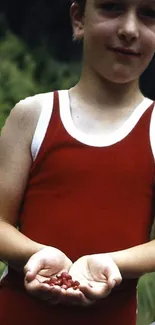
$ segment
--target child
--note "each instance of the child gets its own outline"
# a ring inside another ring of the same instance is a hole
[[[153,56],[155,49],[155,0],[76,0],[72,3],[71,11],[74,39],[83,42],[83,66],[80,80],[72,89],[59,91],[54,93],[40,94],[21,101],[12,111],[2,131],[0,142],[0,257],[8,262],[9,270],[2,282],[0,290],[0,324],[9,325],[75,324],[118,325],[136,325],[136,287],[138,279],[143,273],[155,271],[155,240],[149,241],[149,235],[153,217],[155,134],[155,113],[153,100],[144,98],[139,88],[139,77],[147,67]],[[77,290],[62,288],[56,285],[51,287],[45,281],[61,273],[65,270],[81,284]],[[20,231],[15,228],[18,224]]]

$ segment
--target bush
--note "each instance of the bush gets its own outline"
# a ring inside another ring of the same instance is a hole
[[[8,31],[4,34],[6,35],[0,41],[0,85],[1,83],[0,92],[0,128],[1,128],[7,115],[15,104],[26,97],[42,92],[47,92],[58,89],[65,89],[70,87],[76,83],[78,76],[79,66],[73,63],[69,64],[64,63],[60,63],[55,60],[49,55],[44,47],[36,50],[32,54],[24,42]]]

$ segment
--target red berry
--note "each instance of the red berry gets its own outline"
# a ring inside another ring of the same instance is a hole
[[[70,275],[66,272],[62,272],[61,276],[62,278],[66,278],[67,280],[72,279],[71,275]]]
[[[63,280],[61,279],[58,280],[58,284],[60,287],[63,283]]]
[[[66,272],[62,272],[62,274],[60,275],[55,276],[57,277],[52,277],[51,279],[47,279],[47,280],[43,282],[49,284],[50,286],[54,286],[57,285],[66,290],[71,287],[75,290],[79,288],[80,283],[78,281],[74,281],[72,280],[72,276],[70,275]]]
[[[73,289],[76,290],[80,287],[78,286],[74,286]]]
[[[72,283],[73,282],[69,281],[67,283],[67,288],[71,288],[72,287]]]
[[[66,278],[62,278],[62,284],[66,285],[67,287],[68,283],[68,280]]]
[[[67,284],[67,289],[72,287],[71,284]]]
[[[52,284],[57,285],[58,279],[53,277],[50,279],[50,284]]]
[[[73,286],[79,286],[81,284],[77,281],[73,281]]]

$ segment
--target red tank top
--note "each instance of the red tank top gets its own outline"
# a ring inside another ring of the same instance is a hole
[[[152,209],[154,177],[154,160],[151,149],[149,136],[150,122],[153,104],[147,109],[131,132],[122,140],[112,145],[104,147],[95,147],[86,145],[71,137],[63,126],[60,116],[58,93],[55,91],[53,113],[43,142],[37,157],[32,167],[28,184],[20,214],[20,231],[33,240],[41,243],[59,248],[73,261],[86,254],[102,253],[125,249],[149,241],[150,228],[153,216]],[[58,306],[48,307],[42,301],[38,301],[27,295],[23,287],[23,277],[10,268],[6,284],[0,288],[0,325],[25,325],[29,324],[38,325],[49,324],[86,325],[90,324],[103,325],[136,325],[136,290],[137,280],[124,280],[119,289],[114,289],[108,298],[102,300],[90,308]]]

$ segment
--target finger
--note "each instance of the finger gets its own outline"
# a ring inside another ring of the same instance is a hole
[[[65,294],[62,297],[62,302],[67,305],[74,304],[79,304],[81,303],[83,294],[82,293],[80,290],[75,290],[72,288],[67,288],[69,289],[65,290]]]
[[[84,307],[88,307],[96,303],[96,300],[92,299],[90,299],[83,294],[82,299],[80,305]]]
[[[84,307],[85,306],[89,306],[95,303],[95,301],[93,300],[88,299],[78,288],[76,291],[74,289],[70,288],[66,290],[66,295],[63,300],[63,303],[67,305],[79,305]]]
[[[60,302],[63,303],[64,301],[64,299],[66,295],[66,290],[57,286],[54,286],[51,290],[52,295],[53,295],[49,301],[48,302],[50,306],[51,304],[51,306],[59,304]],[[55,292],[55,296],[54,294]]]
[[[61,299],[61,289],[59,286],[55,286],[51,288],[52,287],[47,284],[41,283],[37,283],[37,281],[36,279],[27,284],[27,286],[25,285],[27,290],[31,295],[36,297],[42,300],[49,301],[51,301],[52,304],[56,303],[58,303]],[[53,303],[52,302],[53,300]]]
[[[81,306],[86,307],[88,307],[95,304],[96,302],[96,300],[89,299],[85,297],[84,298],[82,301]]]
[[[121,273],[120,273],[119,269],[112,259],[110,257],[109,264],[105,270],[104,271],[104,276],[108,277],[107,278],[108,283],[109,287],[114,288],[115,285],[119,285],[121,283],[122,279]]]
[[[120,285],[121,281],[122,283],[122,278],[121,274],[116,275],[113,274],[109,276],[108,280],[108,284],[111,288],[115,288],[113,287]]]
[[[59,288],[58,289],[56,285],[55,288],[53,286],[53,290],[50,290],[51,295],[50,296],[50,300],[49,298],[48,303],[51,307],[52,306],[59,304],[61,301],[62,303],[62,291],[64,291]]]
[[[47,284],[42,283],[38,283],[38,282],[36,279],[30,282],[30,283],[25,281],[25,287],[28,293],[31,295],[43,300],[49,299],[51,297],[50,290],[50,286]]]
[[[107,281],[110,288],[111,286],[111,289],[120,284],[122,280],[122,277],[120,272],[118,268],[116,268],[118,267],[114,265],[114,267],[110,269],[110,267],[107,271],[107,275],[106,273],[107,279]]]

